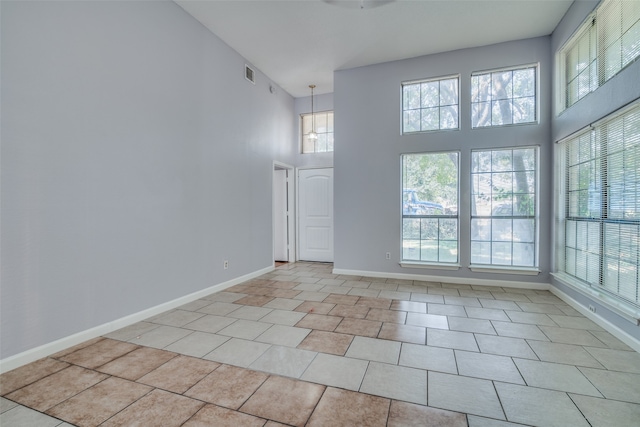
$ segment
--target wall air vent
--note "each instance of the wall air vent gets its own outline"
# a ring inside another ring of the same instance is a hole
[[[255,84],[255,71],[247,65],[245,63],[245,78],[252,83]]]

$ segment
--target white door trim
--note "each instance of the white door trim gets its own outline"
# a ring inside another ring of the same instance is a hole
[[[273,175],[274,177],[273,171],[278,170],[288,170],[288,179],[287,177],[288,189],[287,207],[288,217],[288,246],[289,262],[294,262],[297,260],[296,211],[296,200],[297,192],[296,187],[297,183],[294,177],[296,170],[294,166],[278,161],[273,161],[272,174],[271,172],[272,204],[272,216],[273,214],[273,194],[274,188]],[[275,224],[272,218],[272,240],[275,240]],[[272,258],[275,266],[275,254],[274,245],[272,242]]]

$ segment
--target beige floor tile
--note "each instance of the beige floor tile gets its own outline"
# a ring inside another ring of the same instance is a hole
[[[489,320],[469,318],[465,317],[459,317],[449,316],[448,321],[449,329],[458,331],[475,333],[491,335],[496,335],[495,329],[494,329],[492,324]]]
[[[208,375],[187,391],[183,395],[221,406],[232,409],[238,409],[267,379],[268,375],[260,372],[228,365],[222,365]]]
[[[515,362],[520,372],[524,378],[528,386],[560,391],[571,392],[598,397],[603,397],[589,380],[574,366],[561,364],[521,359],[514,359]]]
[[[248,368],[275,374],[295,378],[299,378],[307,368],[316,355],[316,352],[287,347],[274,345],[267,350],[256,360]]]
[[[35,382],[45,377],[68,367],[68,363],[63,362],[50,358],[44,358],[32,363],[28,364],[5,373],[0,376],[0,395],[5,395],[18,389]]]
[[[537,325],[523,324],[498,321],[490,321],[498,335],[515,338],[520,338],[541,341],[550,341],[543,332],[539,329]]]
[[[237,366],[247,367],[262,355],[271,345],[263,343],[255,342],[236,338],[232,338],[211,352],[204,356],[205,359]]]
[[[404,324],[407,316],[407,312],[403,311],[391,310],[371,308],[367,314],[366,319],[370,320],[402,324]]]
[[[368,361],[355,359],[327,354],[318,354],[309,366],[305,371],[301,378],[303,380],[325,385],[356,391],[359,389],[368,366]]]
[[[640,375],[631,373],[611,371],[600,369],[587,368],[581,367],[580,370],[599,391],[606,399],[611,399],[640,404]]]
[[[62,423],[59,419],[52,417],[31,409],[24,406],[18,406],[1,414],[0,415],[0,426],[21,427],[72,427],[70,424]]]
[[[370,362],[360,388],[361,392],[394,399],[425,405],[427,404],[427,372],[423,370],[375,362]]]
[[[102,424],[102,427],[148,426],[179,427],[190,418],[204,406],[204,403],[199,401],[175,394],[156,389],[137,401]]]
[[[393,400],[390,407],[387,427],[467,427],[466,414],[433,408],[426,406]]]
[[[427,310],[428,314],[437,315],[453,316],[464,317],[468,317],[464,306],[440,304],[428,303],[427,306]]]
[[[589,331],[585,330],[571,329],[548,326],[539,326],[543,333],[553,342],[568,344],[596,347],[608,347],[603,342],[598,339]]]
[[[155,317],[153,319],[152,323],[160,324],[168,326],[181,327],[191,322],[196,320],[204,315],[204,313],[176,309]]]
[[[336,327],[335,332],[348,334],[360,336],[377,337],[383,322],[360,319],[344,318],[338,326]]]
[[[429,371],[428,376],[428,398],[429,406],[433,407],[483,416],[500,420],[504,420],[505,418],[500,402],[494,388],[493,382],[488,380],[472,378]]]
[[[407,315],[406,324],[411,325],[431,328],[444,329],[449,329],[448,317],[440,315],[430,314],[417,313],[409,312]]]
[[[628,351],[609,349],[586,347],[585,349],[599,362],[609,370],[632,373],[640,373],[640,353],[632,351]]]
[[[43,378],[25,387],[19,389],[7,395],[7,398],[21,404],[37,410],[43,412],[69,398],[106,379],[109,376],[77,366],[71,366],[48,376]]]
[[[330,312],[335,306],[335,304],[327,303],[316,301],[305,301],[295,308],[294,311],[306,313],[311,314],[326,314]]]
[[[237,304],[243,305],[258,306],[262,306],[269,302],[275,298],[261,295],[249,295],[234,302]]]
[[[329,315],[342,317],[349,318],[361,319],[365,318],[371,308],[365,306],[361,306],[341,305],[336,305],[332,310],[328,312]]]
[[[352,295],[343,295],[331,294],[322,302],[328,303],[346,305],[355,305],[360,297]]]
[[[169,391],[176,393],[183,393],[193,386],[221,365],[219,363],[186,356],[178,356],[140,378],[138,382]]]
[[[273,325],[255,339],[257,341],[275,345],[294,347],[298,346],[311,331],[311,329],[281,325]]]
[[[631,426],[638,425],[640,418],[640,404],[635,404],[602,399],[579,395],[571,394],[570,397],[588,420],[592,427]]]
[[[530,359],[538,359],[538,358],[529,345],[526,340],[520,338],[516,338],[488,335],[476,334],[475,337],[481,352],[506,356]]]
[[[420,326],[396,324],[394,323],[384,323],[378,335],[378,338],[386,340],[398,341],[402,342],[418,344],[424,344],[426,340],[426,328]]]
[[[313,330],[298,346],[298,348],[313,351],[343,356],[348,348],[354,337],[353,335],[322,331],[317,331]]]
[[[582,347],[574,345],[546,342],[531,340],[526,341],[534,351],[540,360],[550,362],[568,364],[579,366],[599,368],[603,367],[597,360]]]
[[[520,384],[525,384],[516,366],[510,357],[456,350],[455,352],[458,369],[459,374],[464,376]]]
[[[195,357],[202,357],[210,352],[230,339],[231,337],[197,331],[196,331],[165,347],[166,350],[185,355]]]
[[[356,336],[353,340],[345,356],[347,357],[393,364],[397,365],[401,347],[401,343],[387,340]]]
[[[436,371],[455,374],[458,374],[454,351],[450,349],[405,343],[403,343],[400,355],[399,364],[405,366],[432,371]]]
[[[97,370],[104,373],[126,379],[134,381],[175,357],[177,355],[171,352],[148,347],[140,347],[98,368]]]
[[[154,388],[123,379],[111,377],[93,386],[48,410],[48,414],[80,426],[97,426],[153,390]]]
[[[472,351],[479,351],[474,335],[471,333],[427,328],[427,338],[426,345],[431,346],[454,349]]]
[[[276,376],[272,376],[258,389],[240,409],[241,412],[287,424],[298,426],[304,426],[325,390],[324,386]]]
[[[495,385],[508,420],[528,425],[555,427],[589,427],[588,423],[567,394],[563,392],[555,391],[504,383],[496,383]]]
[[[339,426],[348,427],[357,425],[373,427],[377,426],[384,427],[387,425],[387,417],[389,412],[390,400],[383,398],[329,387],[325,392],[306,426],[311,427]]]
[[[213,426],[218,427],[263,427],[267,420],[217,406],[208,404],[201,409],[182,426],[185,427],[209,427]]]
[[[355,305],[364,306],[371,308],[375,308],[390,309],[392,303],[391,299],[380,298],[374,297],[361,297]]]
[[[427,303],[423,302],[411,301],[408,300],[409,298],[406,300],[393,300],[390,309],[393,310],[418,313],[427,313]]]
[[[93,369],[103,365],[113,360],[138,348],[138,346],[133,344],[109,339],[103,339],[89,346],[83,348],[60,358],[60,360],[64,361],[87,368]]]
[[[296,325],[298,327],[305,328],[309,328],[315,330],[330,331],[334,331],[337,326],[343,319],[342,317],[318,314],[310,313],[300,320]]]

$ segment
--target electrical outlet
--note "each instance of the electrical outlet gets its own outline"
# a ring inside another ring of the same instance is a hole
[[[390,252],[386,252],[386,259],[389,260],[391,259],[391,255]]]
[[[589,310],[594,313],[596,312],[596,310],[595,306],[591,305],[589,305]]]
[[[229,264],[228,260],[224,260],[223,264],[223,268],[226,270],[227,268],[228,270]]]

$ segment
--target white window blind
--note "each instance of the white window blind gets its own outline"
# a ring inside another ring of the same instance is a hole
[[[590,15],[582,26],[560,51],[561,59],[558,64],[564,69],[560,74],[565,88],[561,105],[561,111],[569,107],[589,93],[595,90],[640,56],[640,1],[620,0],[604,0],[594,13]]]
[[[574,39],[565,49],[564,57],[565,57],[566,106],[570,106],[594,90],[598,87],[598,78],[596,56],[596,41],[595,18],[591,22],[587,23]]]
[[[586,286],[594,287],[636,307],[640,306],[640,105],[622,114],[606,119],[594,127],[564,142],[564,183],[565,207],[561,248],[558,265],[560,270],[577,279]]]

